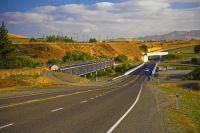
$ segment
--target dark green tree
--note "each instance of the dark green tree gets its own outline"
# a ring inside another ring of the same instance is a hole
[[[197,44],[194,48],[194,52],[196,53],[200,53],[200,43],[198,46]]]
[[[90,42],[97,42],[96,38],[91,39],[90,37],[89,43]]]
[[[6,27],[4,26],[4,22],[2,22],[2,26],[0,28],[0,69],[4,69],[13,68],[13,65],[16,64],[15,55],[15,50],[12,44],[12,40],[11,42],[8,38],[8,31]]]
[[[122,54],[118,55],[115,59],[115,61],[123,62],[127,62],[128,58],[126,55]]]
[[[71,62],[78,61],[85,61],[94,59],[95,58],[88,53],[83,51],[77,50],[69,50],[71,51],[67,51],[65,56],[63,57],[63,61],[66,62],[71,61],[69,62],[73,61]]]
[[[139,47],[139,48],[145,52],[146,54],[148,51],[148,49],[146,45],[145,44]]]
[[[60,59],[52,58],[51,57],[47,63],[48,64],[59,64],[63,61]]]

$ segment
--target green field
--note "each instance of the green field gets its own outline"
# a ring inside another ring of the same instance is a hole
[[[175,127],[179,128],[181,130],[175,130],[175,132],[184,132],[199,133],[200,131],[200,90],[200,82],[198,81],[192,81],[189,83],[186,82],[188,81],[180,81],[182,82],[170,83],[165,83],[161,84],[159,88],[171,97],[173,103],[169,105],[168,112],[171,118],[170,123],[170,127],[173,129]],[[194,46],[190,47],[189,47],[173,50],[168,53],[174,55],[175,55],[176,59],[171,59],[162,61],[159,65],[160,66],[174,66],[179,70],[192,70],[198,66],[199,65],[192,64],[191,59],[194,58],[199,58],[200,54],[198,53],[194,53]],[[179,108],[177,111],[175,108],[176,104],[175,106],[176,93],[179,93]],[[195,82],[194,83],[192,83],[197,85],[197,89],[192,86],[188,87],[184,87],[186,84],[191,84],[191,82]]]
[[[192,47],[187,47],[174,50],[170,51],[169,50],[169,54],[175,55],[178,58],[176,59],[165,60],[159,63],[159,66],[174,66],[177,68],[175,69],[182,70],[192,70],[199,65],[192,64],[191,61],[192,58],[200,58],[200,54],[198,53],[194,53],[194,46],[190,46]]]
[[[199,133],[200,131],[200,91],[194,91],[194,90],[190,88],[184,89],[179,86],[181,85],[173,84],[164,84],[160,86],[160,89],[172,97],[172,103],[173,104],[169,105],[168,113],[170,114],[172,121],[170,124],[170,125],[173,129],[174,124],[177,127],[181,128],[185,132],[190,132]],[[175,96],[178,91],[179,97],[179,107],[177,111],[175,108]],[[199,86],[200,88],[200,83]]]

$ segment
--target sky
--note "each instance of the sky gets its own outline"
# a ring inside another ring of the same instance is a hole
[[[154,35],[160,35],[176,31],[181,31],[200,30],[200,0],[103,0],[34,0],[0,0],[0,21],[3,21],[9,33],[18,34],[31,37],[38,37],[42,38],[43,36],[54,35],[66,36],[76,38],[78,37],[78,41],[86,40],[86,38],[106,39],[127,38],[133,38]]]

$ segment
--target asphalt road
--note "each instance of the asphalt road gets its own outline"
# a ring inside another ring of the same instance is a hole
[[[119,81],[112,84],[99,86],[88,86],[78,87],[74,86],[58,87],[55,89],[47,89],[39,92],[38,90],[28,91],[26,94],[21,92],[6,96],[0,95],[0,132],[7,133],[49,133],[59,133],[57,132],[70,133],[74,132],[89,133],[120,132],[132,133],[135,132],[160,132],[164,131],[162,124],[162,115],[157,104],[157,100],[151,92],[148,86],[147,86],[148,72],[143,72],[144,68],[142,67],[130,75],[124,80]],[[148,64],[147,66],[151,71],[155,64]]]

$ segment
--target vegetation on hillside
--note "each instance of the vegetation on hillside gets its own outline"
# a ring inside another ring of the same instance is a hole
[[[8,31],[5,26],[4,23],[5,22],[2,22],[2,26],[0,28],[0,67],[1,69],[6,68],[13,68],[16,64],[17,62],[15,60],[15,55],[14,48],[11,41],[9,40],[8,39],[8,35],[7,37]]]
[[[93,43],[91,42],[97,42],[96,38],[90,38],[89,42]]]
[[[127,56],[123,54],[119,54],[115,59],[114,57],[115,61],[123,62],[127,62],[128,61],[128,57]]]
[[[89,54],[89,53],[78,50],[69,50],[71,51],[67,51],[65,56],[63,57],[63,61],[66,62],[83,61],[85,61],[94,59],[94,57]]]
[[[200,53],[200,43],[198,46],[197,44],[194,48],[194,52],[196,53]]]
[[[33,38],[33,37],[28,41],[31,42],[73,42],[75,41],[71,38],[73,37],[69,38],[66,36],[63,37],[58,35],[57,36],[53,35],[49,35],[51,36],[46,36],[46,38]]]
[[[4,23],[5,22],[2,22],[2,26],[0,28],[0,69],[11,69],[16,68],[29,67],[33,67],[37,65],[41,65],[41,63],[37,61],[34,61],[31,57],[27,56],[16,56],[15,48],[13,47],[12,40],[11,42],[8,38],[8,31],[5,26]]]

